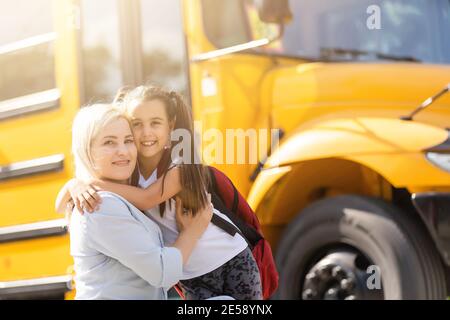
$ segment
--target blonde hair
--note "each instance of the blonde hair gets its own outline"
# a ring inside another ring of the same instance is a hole
[[[72,153],[74,158],[75,170],[75,177],[82,180],[87,180],[93,178],[98,178],[95,172],[91,154],[92,141],[96,138],[103,128],[116,119],[121,118],[128,120],[121,108],[110,104],[95,104],[90,106],[84,107],[78,112],[73,122],[72,131]]]

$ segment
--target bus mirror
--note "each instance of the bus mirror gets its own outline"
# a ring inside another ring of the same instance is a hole
[[[284,24],[289,22],[292,18],[292,14],[290,9],[288,0],[255,0],[255,5],[258,11],[259,16],[260,20],[266,23],[273,23]]]

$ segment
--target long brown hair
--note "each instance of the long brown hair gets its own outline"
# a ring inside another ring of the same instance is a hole
[[[190,156],[189,163],[184,163],[177,165],[180,169],[180,183],[183,190],[177,195],[181,198],[184,208],[189,209],[195,214],[202,208],[206,206],[208,201],[206,194],[210,184],[209,172],[203,164],[199,164],[197,150],[195,150],[193,120],[191,110],[181,95],[174,91],[170,91],[158,86],[140,86],[131,90],[128,88],[121,89],[116,96],[115,102],[122,104],[125,108],[132,104],[158,100],[163,103],[169,122],[175,121],[174,129],[184,129],[189,132],[190,144],[191,149],[189,153]],[[163,185],[162,194],[164,191],[164,181],[167,173],[172,167],[171,151],[178,141],[171,141],[170,149],[165,149],[162,157],[157,167],[157,177],[163,177]],[[160,205],[160,213],[162,217],[165,210],[165,202]],[[183,153],[182,158],[186,158]]]

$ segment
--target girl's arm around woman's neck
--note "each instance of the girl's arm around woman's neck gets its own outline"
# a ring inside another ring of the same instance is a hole
[[[97,180],[93,181],[93,184],[99,187],[100,189],[118,194],[127,200],[140,210],[147,210],[160,204],[173,197],[181,191],[180,176],[180,170],[178,167],[174,167],[167,172],[164,181],[164,190],[163,187],[163,177],[158,178],[153,184],[144,189],[128,185]]]

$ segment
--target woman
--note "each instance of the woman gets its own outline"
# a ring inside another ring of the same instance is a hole
[[[141,86],[124,95],[122,104],[130,117],[133,131],[138,149],[138,179],[141,189],[100,181],[92,182],[98,187],[118,193],[142,210],[149,209],[161,203],[159,214],[153,209],[147,212],[160,226],[166,243],[170,243],[178,234],[176,227],[173,200],[165,201],[178,194],[194,214],[203,204],[204,198],[202,194],[208,187],[208,176],[206,168],[201,165],[194,164],[195,152],[190,150],[190,164],[185,164],[172,170],[171,150],[177,144],[170,141],[171,130],[184,129],[189,132],[192,146],[193,146],[193,123],[190,110],[181,97],[174,92],[169,92],[158,87],[149,87]],[[211,223],[194,250],[190,260],[183,268],[181,286],[187,299],[206,299],[216,295],[228,295],[240,300],[255,300],[262,299],[261,281],[257,265],[245,239],[238,233],[232,236]],[[80,182],[70,182],[69,188],[76,203],[86,202],[91,211],[98,206],[93,188]],[[214,213],[230,223],[228,218],[214,208]]]
[[[75,208],[70,219],[70,248],[74,261],[76,289],[76,299],[167,299],[167,289],[180,280],[183,266],[188,260],[196,243],[207,227],[212,215],[211,205],[201,209],[195,217],[190,212],[184,213],[181,207],[181,202],[177,199],[177,219],[180,232],[179,237],[169,246],[164,246],[160,229],[157,225],[126,200],[117,194],[102,191],[97,194],[103,200],[100,209],[93,215],[84,214]],[[129,123],[123,113],[109,105],[95,105],[80,110],[74,120],[72,148],[75,162],[76,177],[81,180],[92,179],[112,182],[123,185],[128,184],[136,164],[137,152]]]

